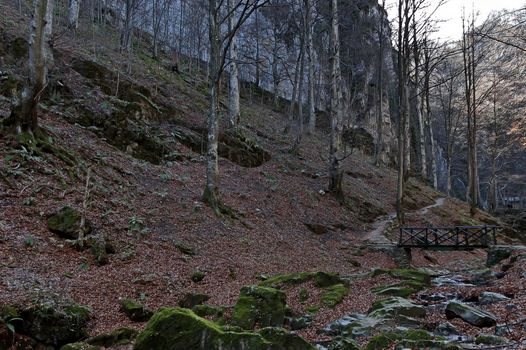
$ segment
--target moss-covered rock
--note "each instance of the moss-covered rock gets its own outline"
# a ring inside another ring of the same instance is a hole
[[[200,293],[186,293],[183,297],[178,303],[181,307],[190,309],[197,305],[199,305],[203,304],[209,300],[210,298],[208,295]]]
[[[300,284],[308,281],[313,278],[315,273],[311,272],[299,272],[301,273],[296,273],[277,275],[266,279],[259,284],[262,286],[276,287],[282,284]]]
[[[336,338],[332,340],[328,347],[328,350],[361,350],[361,348],[357,342],[352,339],[341,337],[336,337]]]
[[[80,212],[69,206],[64,206],[56,213],[48,217],[47,222],[48,229],[53,232],[64,238],[69,239],[78,239],[79,233],[80,232],[81,218],[82,216]],[[85,235],[91,233],[92,229],[90,222],[86,220],[83,230]]]
[[[401,339],[401,336],[395,333],[383,333],[385,334],[380,334],[375,336],[369,340],[368,344],[364,347],[364,350],[381,350],[390,348],[392,344]]]
[[[134,350],[168,349],[205,350],[286,350],[313,350],[313,347],[296,336],[281,330],[264,330],[260,333],[225,329],[212,322],[195,315],[191,310],[178,308],[165,308],[160,310],[151,318],[146,327],[138,336],[135,343]]]
[[[506,338],[493,335],[483,334],[476,337],[475,342],[476,344],[493,345],[501,345],[505,344],[509,342]]]
[[[463,348],[459,345],[441,340],[430,340],[423,339],[419,340],[402,340],[397,343],[394,349],[397,350],[413,349],[432,350],[462,350]]]
[[[192,274],[191,279],[192,281],[196,283],[198,283],[202,281],[206,276],[206,274],[204,272],[200,271],[196,271]]]
[[[129,344],[137,335],[139,331],[129,328],[119,328],[109,333],[101,334],[88,339],[85,342],[91,345],[98,346],[110,347],[116,345],[122,345]]]
[[[286,308],[286,296],[284,292],[280,290],[268,287],[253,285],[242,287],[239,299],[234,307],[232,318],[232,324],[239,326],[245,329],[253,329],[256,323],[263,327],[279,327],[283,325]]]
[[[410,287],[398,286],[381,286],[372,289],[373,293],[377,294],[378,295],[385,295],[401,297],[407,297],[417,292],[417,290]]]
[[[332,308],[341,303],[347,294],[349,290],[349,288],[343,284],[337,284],[329,286],[321,297],[322,304],[327,307]]]
[[[314,276],[315,285],[318,287],[323,287],[321,288],[332,286],[338,284],[343,284],[343,283],[338,273],[317,272]]]
[[[472,325],[478,327],[493,327],[496,323],[496,317],[492,314],[466,304],[457,302],[450,302],[446,307],[445,314],[448,319],[459,318]]]
[[[194,305],[196,306],[192,307],[192,311],[197,315],[201,317],[210,316],[214,318],[218,318],[223,316],[225,309],[224,307],[217,307],[206,305]]]
[[[299,350],[316,349],[303,339],[295,334],[287,332],[284,328],[279,328],[267,327],[267,328],[260,329],[258,333],[262,335],[264,339],[268,341],[273,344],[273,347],[290,350]]]
[[[423,317],[427,314],[425,308],[410,301],[406,299],[398,297],[395,297],[377,301],[373,305],[369,312],[369,316],[374,317],[387,317],[391,318],[399,316],[416,317]]]
[[[22,331],[36,340],[45,344],[56,346],[61,346],[65,344],[75,342],[86,337],[86,328],[91,312],[88,307],[82,306],[70,301],[62,300],[52,297],[41,297],[30,307],[21,311],[21,317],[24,321]]]
[[[126,298],[121,301],[121,306],[120,310],[130,318],[130,320],[137,322],[144,322],[150,319],[153,314],[153,312],[145,307],[145,306],[131,299]]]
[[[431,276],[428,271],[423,270],[419,269],[375,269],[372,274],[374,276],[378,276],[383,274],[387,274],[395,278],[404,280],[411,283],[411,287],[423,289],[425,286],[429,286],[431,283]]]
[[[65,345],[60,348],[60,350],[100,350],[100,347],[98,346],[91,345],[87,343],[83,342],[75,342],[77,343],[72,343]]]

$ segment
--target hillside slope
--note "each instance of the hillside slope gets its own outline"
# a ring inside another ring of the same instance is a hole
[[[233,215],[218,218],[200,201],[205,179],[204,157],[199,151],[199,140],[192,144],[180,134],[200,137],[206,114],[206,91],[204,83],[198,79],[194,84],[189,74],[171,72],[168,58],[152,61],[141,44],[136,49],[129,74],[120,62],[127,60],[101,39],[90,37],[90,33],[80,31],[74,36],[66,32],[54,45],[56,61],[47,95],[42,104],[40,122],[54,146],[70,155],[69,165],[54,152],[36,152],[23,147],[11,136],[3,133],[0,139],[0,290],[0,305],[28,305],[41,293],[58,294],[91,307],[90,336],[122,326],[142,328],[145,324],[130,321],[119,309],[123,298],[137,299],[151,309],[176,305],[188,291],[210,295],[209,305],[233,306],[243,286],[260,282],[259,276],[309,271],[336,272],[344,276],[359,274],[374,268],[394,268],[396,255],[371,247],[379,236],[370,234],[376,231],[386,240],[396,240],[392,215],[394,208],[396,174],[393,169],[373,167],[371,159],[357,151],[345,160],[344,188],[347,202],[343,206],[326,192],[328,137],[323,130],[305,138],[298,153],[289,152],[294,138],[282,134],[288,117],[257,99],[243,98],[242,106],[241,150],[235,149],[220,161],[222,199],[232,210]],[[447,198],[425,212],[419,209],[434,205],[443,195],[412,178],[408,190],[408,224],[454,225],[494,221],[483,212],[471,220],[466,204]],[[0,19],[1,53],[5,60],[0,117],[8,116],[12,90],[3,87],[8,80],[16,92],[23,82],[24,41],[27,18],[15,21],[20,16],[8,5],[1,3],[0,12],[8,14]],[[84,212],[94,230],[92,235],[112,244],[114,252],[102,261],[88,249],[80,251],[48,229],[46,219],[66,205]],[[324,339],[314,331],[349,313],[366,313],[374,299],[370,287],[390,282],[384,276],[357,281],[352,290],[334,309],[323,306],[315,315],[313,325],[300,333],[311,341]],[[460,258],[462,267],[483,260],[483,253],[475,251],[464,253],[434,253],[436,265]],[[270,154],[270,158],[256,154],[254,162],[264,163],[256,167],[239,166],[259,148]],[[288,301],[296,313],[305,313],[308,305],[300,303],[291,292]],[[415,265],[433,265],[420,253],[415,253]],[[197,281],[196,272],[203,272],[204,279]],[[308,286],[316,300],[315,287]],[[86,181],[90,193],[86,202]],[[98,46],[94,55],[91,46]]]

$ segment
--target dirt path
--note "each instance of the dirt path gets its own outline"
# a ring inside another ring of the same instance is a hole
[[[363,239],[363,242],[367,244],[395,244],[391,240],[387,238],[384,234],[386,230],[393,222],[396,218],[396,212],[380,217],[372,224],[373,228],[367,233]],[[434,204],[428,206],[420,209],[418,211],[412,212],[420,215],[424,215],[428,214],[430,209],[444,205],[445,199],[446,198],[442,197],[436,200]]]

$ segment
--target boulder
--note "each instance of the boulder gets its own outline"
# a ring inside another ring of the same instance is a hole
[[[190,309],[197,305],[199,305],[203,304],[209,300],[210,298],[209,296],[205,294],[195,293],[186,293],[182,299],[178,303],[181,307]]]
[[[22,329],[22,333],[26,334],[40,342],[57,347],[78,341],[86,337],[86,329],[90,316],[90,308],[65,300],[59,300],[54,297],[45,298],[43,297],[38,300],[30,307],[21,311],[21,318],[24,320]]]
[[[153,314],[153,312],[145,307],[145,306],[131,299],[123,299],[121,302],[121,306],[120,310],[131,320],[137,322],[144,322],[150,319]]]
[[[496,325],[496,317],[490,313],[484,311],[466,304],[457,302],[450,302],[447,306],[445,311],[447,319],[459,318],[472,325],[478,327],[491,327]]]
[[[232,324],[247,329],[253,329],[257,322],[261,327],[279,327],[283,325],[286,307],[286,296],[284,292],[280,290],[272,288],[253,285],[242,287],[239,299],[234,307],[232,318]]]
[[[425,308],[410,301],[406,299],[398,297],[394,297],[374,302],[372,307],[370,311],[369,316],[374,317],[388,317],[392,318],[400,315],[410,317],[423,317],[427,314]]]
[[[486,265],[487,267],[491,267],[498,264],[502,261],[510,257],[512,253],[512,249],[508,247],[497,246],[493,246],[488,249],[487,256]]]
[[[479,303],[483,305],[486,304],[490,304],[503,301],[508,301],[511,299],[507,297],[506,296],[499,293],[489,292],[482,292],[479,297]]]
[[[290,327],[291,330],[299,330],[304,329],[310,326],[312,322],[312,316],[310,315],[304,315],[306,316],[298,317],[290,317],[286,319],[287,323]]]
[[[100,350],[100,347],[91,345],[84,342],[75,342],[77,343],[72,343],[65,345],[60,348],[60,350]]]
[[[48,217],[47,222],[48,229],[54,233],[58,234],[61,237],[68,239],[78,239],[79,233],[80,232],[81,218],[82,216],[80,212],[73,208],[69,206],[64,206],[56,213]],[[86,219],[83,231],[85,235],[91,233],[92,229],[90,222]]]
[[[472,277],[470,282],[475,285],[480,286],[490,285],[492,283],[497,279],[497,277],[494,272],[489,269],[485,269],[483,270],[477,271],[473,273]]]
[[[357,342],[352,339],[347,338],[343,337],[336,337],[336,338],[332,340],[330,344],[328,346],[328,350],[360,350],[361,348]]]
[[[84,342],[91,345],[98,346],[110,347],[116,345],[124,345],[128,344],[136,337],[138,333],[136,330],[129,328],[119,328],[109,333],[101,334],[88,339]]]
[[[449,322],[445,322],[443,323],[438,324],[435,330],[435,334],[446,337],[455,336],[459,336],[460,334],[459,330],[453,325]]]
[[[302,339],[281,329],[264,328],[259,332],[253,332],[230,330],[223,328],[212,322],[195,315],[191,310],[178,308],[162,308],[150,320],[143,331],[137,337],[134,349],[139,350],[164,349],[209,350],[314,350],[315,348]]]
[[[485,334],[481,334],[475,338],[475,343],[477,344],[490,345],[501,345],[506,344],[510,341],[509,340],[503,337],[498,336],[494,335]]]

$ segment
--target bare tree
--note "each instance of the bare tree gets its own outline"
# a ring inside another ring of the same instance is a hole
[[[330,105],[331,125],[330,142],[329,159],[330,163],[329,172],[329,191],[333,193],[338,199],[343,199],[343,190],[342,186],[343,174],[340,164],[341,156],[342,119],[342,112],[341,108],[342,102],[341,79],[340,56],[339,21],[338,4],[338,0],[331,0],[331,7],[330,50],[331,74],[331,92]]]
[[[34,0],[34,10],[30,23],[29,46],[29,60],[28,69],[29,73],[27,82],[20,97],[15,101],[7,124],[11,124],[16,134],[27,133],[33,138],[38,130],[38,106],[42,93],[46,87],[48,70],[53,62],[53,57],[50,45],[52,30],[53,8],[53,0]]]
[[[228,73],[229,77],[228,84],[228,116],[230,125],[234,126],[239,123],[240,115],[240,100],[239,79],[239,75],[237,61],[237,49],[236,36],[234,35],[229,51]],[[234,0],[228,0],[228,11],[231,13],[228,19],[228,30],[232,32],[235,21],[235,12],[231,12],[234,6]]]
[[[68,9],[68,13],[67,18],[68,22],[68,26],[73,29],[77,29],[78,27],[79,14],[80,6],[80,0],[69,0]]]
[[[206,169],[206,183],[203,195],[203,200],[212,208],[216,215],[220,215],[222,206],[219,196],[218,140],[219,134],[218,101],[219,83],[226,64],[229,50],[236,33],[242,25],[257,9],[267,3],[269,0],[236,0],[229,11],[223,11],[223,0],[208,0],[209,10],[209,42],[210,46],[209,69],[209,84],[210,104],[208,118],[207,152]],[[225,31],[221,31],[221,25],[228,21],[233,13],[238,13],[237,17],[233,23],[232,27]]]

